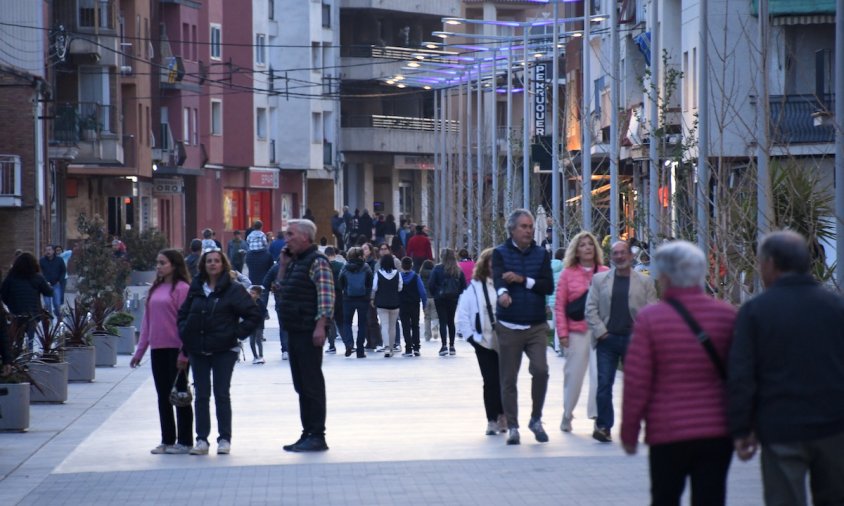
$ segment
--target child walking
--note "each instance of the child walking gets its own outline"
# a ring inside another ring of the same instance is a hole
[[[249,287],[250,295],[257,305],[262,316],[260,323],[253,333],[249,335],[250,346],[253,356],[253,365],[265,364],[265,360],[263,357],[263,340],[264,322],[268,315],[265,302],[261,296],[264,288],[260,285],[253,285]]]

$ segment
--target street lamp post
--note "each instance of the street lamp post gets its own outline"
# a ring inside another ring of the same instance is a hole
[[[589,44],[590,32],[589,3],[584,1],[582,72],[582,98],[581,119],[582,139],[581,154],[582,176],[582,230],[592,231],[591,172],[591,121],[590,104],[591,72]]]

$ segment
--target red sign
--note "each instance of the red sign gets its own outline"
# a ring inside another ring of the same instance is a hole
[[[249,187],[254,188],[260,188],[279,189],[279,171],[276,169],[249,169]]]

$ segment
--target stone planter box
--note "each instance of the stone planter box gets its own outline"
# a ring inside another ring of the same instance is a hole
[[[30,383],[7,383],[5,384],[0,384],[0,390],[7,395],[0,395],[0,431],[14,431],[23,432],[28,430],[30,422]]]
[[[118,336],[107,333],[94,333],[92,336],[96,354],[95,365],[98,367],[114,367],[117,362],[117,358]]]
[[[69,347],[65,349],[65,359],[69,364],[68,377],[68,381],[91,382],[95,377],[96,353],[94,346],[87,346],[85,347]]]
[[[33,382],[30,388],[30,403],[62,403],[66,402],[68,395],[69,364],[66,362],[55,363],[35,362],[30,362],[28,366],[29,368],[29,375]]]
[[[134,326],[128,327],[116,327],[118,335],[117,353],[123,355],[132,355],[134,352],[136,343],[135,334],[136,330]]]

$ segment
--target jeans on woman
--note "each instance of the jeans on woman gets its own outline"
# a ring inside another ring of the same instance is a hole
[[[353,339],[352,322],[355,313],[357,313],[358,322],[357,327],[358,330],[356,342],[356,348],[358,355],[364,354],[364,347],[367,334],[367,328],[368,322],[367,320],[369,308],[369,301],[365,299],[358,300],[352,299],[345,299],[343,306],[343,327],[344,341],[351,343]]]
[[[456,330],[455,327],[455,316],[457,307],[458,299],[454,298],[438,297],[435,301],[436,310],[439,317],[439,324],[442,346],[454,346]]]
[[[174,407],[169,401],[169,396],[175,380],[178,391],[187,391],[189,368],[185,373],[178,376],[178,382],[176,378],[178,373],[177,362],[180,350],[176,348],[151,349],[151,365],[153,377],[158,399],[158,408],[161,431],[161,444],[172,445],[177,442],[188,447],[193,446],[193,410],[191,406],[181,407]]]
[[[190,363],[194,370],[195,393],[196,439],[208,441],[210,430],[210,399],[212,387],[212,373],[213,375],[213,391],[215,402],[219,439],[224,439],[231,442],[232,428],[232,415],[230,395],[231,380],[234,366],[240,356],[237,351],[224,351],[211,354],[190,354]]]

